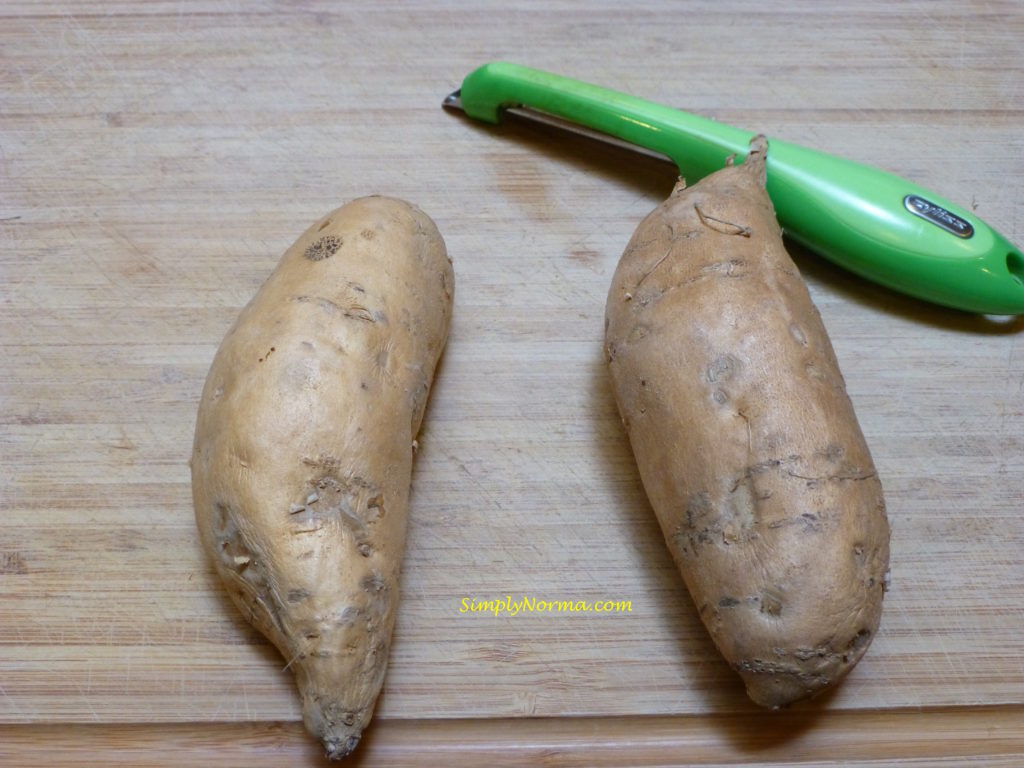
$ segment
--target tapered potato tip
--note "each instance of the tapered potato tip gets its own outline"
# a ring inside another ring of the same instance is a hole
[[[739,673],[746,687],[746,692],[751,701],[760,706],[770,709],[783,709],[799,701],[811,698],[827,688],[838,683],[840,678],[833,678],[828,685],[811,686],[787,673],[768,678],[763,675],[751,675],[740,671]]]
[[[341,736],[337,737],[325,738],[323,741],[326,751],[326,756],[332,760],[340,760],[347,757],[354,751],[360,740],[360,735],[350,735],[346,737]]]

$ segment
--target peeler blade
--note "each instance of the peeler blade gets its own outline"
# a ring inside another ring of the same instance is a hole
[[[513,105],[504,109],[502,114],[535,124],[574,134],[606,145],[623,149],[675,166],[675,161],[667,155],[631,142],[626,141],[605,133],[525,105]],[[446,96],[441,106],[448,111],[466,114],[461,99],[461,88]]]

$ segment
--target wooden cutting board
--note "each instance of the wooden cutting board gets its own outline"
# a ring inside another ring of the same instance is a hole
[[[1018,244],[1024,241],[1024,48],[1024,6],[1014,2],[694,2],[670,8],[662,3],[310,3],[124,2],[8,2],[0,14],[0,765],[319,764],[319,750],[302,732],[293,684],[276,652],[244,624],[224,596],[196,542],[187,464],[202,381],[222,334],[292,241],[314,219],[352,197],[382,192],[413,200],[437,220],[457,273],[455,317],[419,444],[401,607],[385,690],[357,764],[586,765],[693,763],[1018,766],[1024,756],[1024,323],[949,311],[878,288],[794,247],[793,254],[826,321],[887,494],[892,531],[892,581],[881,629],[866,658],[836,693],[783,714],[757,711],[711,644],[678,577],[644,496],[611,395],[601,351],[605,295],[618,257],[638,222],[672,188],[673,170],[625,152],[523,125],[483,126],[443,113],[439,102],[478,64],[500,58],[551,69],[893,170],[972,208]],[[626,601],[631,610],[599,614],[468,612],[465,604],[504,599]]]

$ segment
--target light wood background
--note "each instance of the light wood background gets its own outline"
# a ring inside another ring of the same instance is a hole
[[[951,312],[874,287],[803,251],[793,252],[827,324],[887,494],[892,531],[892,579],[881,630],[863,662],[836,693],[781,715],[758,712],[708,640],[661,540],[617,418],[601,353],[605,295],[618,257],[637,223],[672,188],[672,169],[619,151],[523,125],[482,126],[442,112],[441,101],[477,65],[498,58],[550,69],[893,170],[970,207],[1017,243],[1024,242],[1024,4],[1014,0],[606,2],[242,2],[206,0],[57,3],[9,0],[0,7],[0,765],[318,765],[321,753],[302,731],[292,680],[274,651],[245,625],[224,597],[196,543],[187,466],[197,402],[207,368],[227,326],[297,235],[321,214],[353,197],[380,192],[413,200],[437,220],[458,274],[453,328],[420,440],[401,606],[386,687],[356,765],[553,765],[670,764],[1020,766],[1024,744],[1024,321]],[[629,615],[460,615],[461,599],[508,595],[547,599],[630,599]]]

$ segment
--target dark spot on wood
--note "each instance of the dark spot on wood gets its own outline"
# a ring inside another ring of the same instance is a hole
[[[740,602],[737,598],[729,596],[724,596],[719,600],[718,605],[719,608],[729,608],[734,607],[740,604]]]
[[[586,265],[590,265],[599,262],[601,258],[601,254],[595,250],[580,248],[575,248],[570,251],[569,258],[574,261]]]
[[[116,533],[113,540],[110,545],[110,551],[117,552],[129,552],[141,550],[143,546],[140,542],[144,541],[145,537],[142,531],[135,529],[123,529]]]
[[[5,575],[24,575],[29,573],[28,566],[20,551],[0,553],[0,574]]]
[[[288,591],[287,598],[288,603],[296,603],[304,601],[310,597],[309,591],[305,589],[294,589]]]

